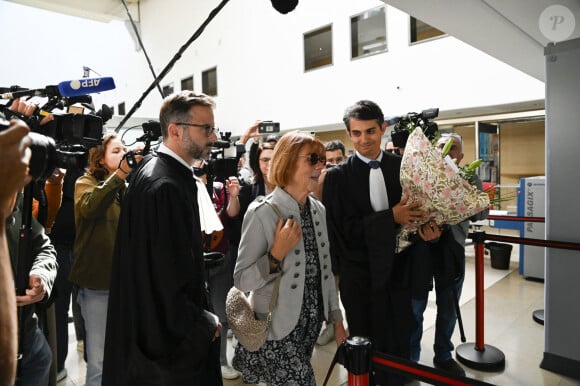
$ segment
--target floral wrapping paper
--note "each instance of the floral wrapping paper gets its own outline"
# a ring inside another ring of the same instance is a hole
[[[422,132],[421,128],[417,127],[409,136],[403,157],[400,172],[400,182],[403,190],[403,194],[410,198],[408,202],[423,201],[423,208],[427,213],[426,222],[432,219],[439,225],[446,224],[456,224],[487,208],[490,204],[488,194],[479,190],[461,177],[457,172],[457,167],[448,163]],[[408,236],[416,231],[416,226],[411,227],[404,225],[399,235],[399,251],[408,246]]]

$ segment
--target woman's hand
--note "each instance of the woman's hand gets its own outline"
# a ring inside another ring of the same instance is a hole
[[[254,140],[256,142],[260,135],[258,131],[259,125],[262,121],[260,120],[256,120],[246,131],[240,138],[240,142],[245,145],[250,138]]]
[[[230,199],[234,199],[238,197],[240,190],[240,185],[237,177],[232,176],[225,180],[226,188],[230,196]]]
[[[300,240],[302,236],[302,233],[300,225],[297,221],[292,218],[285,220],[279,219],[275,234],[274,242],[270,252],[273,257],[281,261],[283,260],[285,256]]]
[[[344,327],[344,325],[342,321],[340,322],[334,323],[334,336],[337,346],[341,344],[346,340],[348,336]]]

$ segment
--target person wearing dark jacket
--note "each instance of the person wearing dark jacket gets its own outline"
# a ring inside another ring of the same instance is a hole
[[[452,337],[457,318],[456,309],[462,289],[465,273],[465,242],[468,234],[469,222],[482,220],[487,217],[490,209],[486,209],[455,225],[445,225],[441,238],[437,242],[428,244],[419,241],[415,248],[423,248],[422,253],[417,252],[412,261],[413,268],[412,303],[413,312],[418,325],[411,336],[410,345],[410,359],[415,362],[419,362],[423,329],[423,315],[427,305],[429,292],[433,287],[433,280],[436,296],[437,312],[435,326],[435,338],[433,348],[434,354],[433,363],[435,367],[465,377],[465,371],[452,357],[454,346],[452,342]],[[454,141],[448,153],[451,159],[458,165],[464,157],[462,137],[456,133],[443,133],[437,143],[437,148],[442,149],[449,140]],[[475,174],[470,182],[482,191],[481,179]]]
[[[19,351],[22,355],[18,376],[18,384],[25,386],[48,385],[52,354],[46,338],[39,328],[35,311],[35,304],[49,298],[57,272],[56,252],[49,239],[46,235],[42,226],[33,216],[31,220],[31,228],[28,240],[30,255],[26,256],[20,254],[21,233],[23,203],[22,194],[19,194],[12,215],[8,217],[6,227],[8,244],[15,280],[20,264],[26,264],[26,258],[31,259],[31,268],[29,272],[29,279],[25,294],[16,297],[16,303],[20,310],[20,346]]]
[[[73,285],[68,279],[73,259],[73,246],[75,237],[74,208],[74,187],[76,179],[84,173],[79,168],[69,168],[63,178],[62,188],[62,201],[49,235],[50,239],[56,250],[59,267],[54,286],[57,296],[55,300],[55,310],[57,349],[57,380],[63,379],[66,375],[65,363],[68,353],[69,336],[68,329],[68,315],[71,302],[71,294],[79,292],[73,290]],[[84,336],[79,334],[78,323],[83,321],[79,310],[78,315],[75,310],[78,306],[75,296],[72,304],[75,317],[75,328],[77,332],[77,341],[84,341]],[[47,181],[47,191],[53,184]]]
[[[214,126],[213,99],[188,90],[165,97],[160,112],[160,119],[163,141],[156,153],[147,155],[136,170],[123,201],[114,253],[110,289],[102,385],[150,386],[222,385],[219,356],[221,326],[216,315],[212,313],[205,283],[202,238],[197,199],[197,190],[192,168],[195,159],[207,159],[211,143],[217,140]]]
[[[399,177],[401,157],[381,151],[381,139],[386,129],[383,112],[375,102],[363,100],[346,109],[343,120],[356,152],[343,163],[332,168],[326,174],[323,189],[323,202],[326,207],[332,257],[338,262],[340,294],[345,310],[350,336],[370,337],[374,350],[406,358],[409,356],[409,336],[415,325],[411,308],[408,259],[405,253],[395,253],[397,232],[401,225],[419,224],[426,218],[420,202],[409,204],[402,193]],[[390,385],[402,385],[405,381],[399,376],[378,373],[374,375],[373,384]],[[440,230],[427,224],[419,228],[419,236],[427,241],[439,238]]]

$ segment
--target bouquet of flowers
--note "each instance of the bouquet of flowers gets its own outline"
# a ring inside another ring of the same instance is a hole
[[[422,202],[426,215],[425,222],[432,220],[439,224],[456,224],[487,208],[490,204],[488,194],[479,190],[468,182],[462,175],[468,172],[472,173],[476,170],[470,164],[462,173],[453,162],[443,158],[440,153],[425,136],[420,127],[416,127],[409,136],[403,157],[400,172],[400,180],[404,195],[408,197],[409,203],[418,201]],[[409,236],[417,230],[418,224],[414,226],[403,226],[398,236],[398,252],[410,245]]]

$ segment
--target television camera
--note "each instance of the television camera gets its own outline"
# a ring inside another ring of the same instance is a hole
[[[405,116],[391,117],[386,119],[387,125],[389,126],[394,124],[394,129],[391,134],[393,145],[398,148],[405,148],[410,132],[416,127],[420,127],[427,138],[432,141],[438,138],[439,134],[437,124],[430,119],[437,118],[439,111],[438,107],[424,110],[420,113],[411,112],[406,114]]]
[[[27,123],[31,130],[29,134],[31,141],[31,157],[29,163],[29,173],[34,181],[43,181],[49,178],[56,167],[67,169],[76,168],[82,170],[87,165],[89,148],[99,145],[103,134],[103,123],[112,117],[113,111],[111,107],[102,104],[101,110],[95,112],[92,103],[92,98],[88,95],[79,95],[77,91],[72,89],[68,82],[62,82],[57,86],[48,86],[43,89],[31,90],[15,86],[8,88],[1,88],[0,99],[8,99],[7,104],[0,104],[0,117],[7,120],[14,119],[19,119]],[[49,98],[44,105],[37,107],[31,116],[25,116],[10,109],[15,97],[38,96]],[[52,110],[70,108],[75,104],[80,104],[89,110],[89,114],[68,113],[58,114]],[[53,120],[41,125],[41,121],[50,114],[54,115]],[[88,92],[96,92],[89,87],[85,90],[80,86],[80,90]],[[7,124],[0,125],[0,130],[4,130]]]
[[[144,149],[137,151],[130,150],[123,156],[127,159],[127,164],[133,169],[137,166],[137,162],[135,156],[140,155],[146,156],[150,152],[151,148],[151,141],[159,141],[159,138],[162,136],[160,122],[151,120],[144,123],[141,126],[143,130],[143,135],[137,138],[133,143],[140,142],[144,142],[145,144]],[[124,135],[135,127],[133,127],[124,132],[121,139],[123,139]]]
[[[203,168],[194,168],[194,173],[199,176],[207,173],[208,181],[219,181],[225,184],[225,180],[232,176],[237,176],[238,172],[238,163],[240,158],[245,152],[245,146],[241,144],[235,145],[235,154],[233,155],[226,156],[225,149],[228,149],[232,147],[231,136],[231,132],[227,132],[223,133],[220,133],[221,139],[212,143],[212,148],[209,160],[205,163]]]

